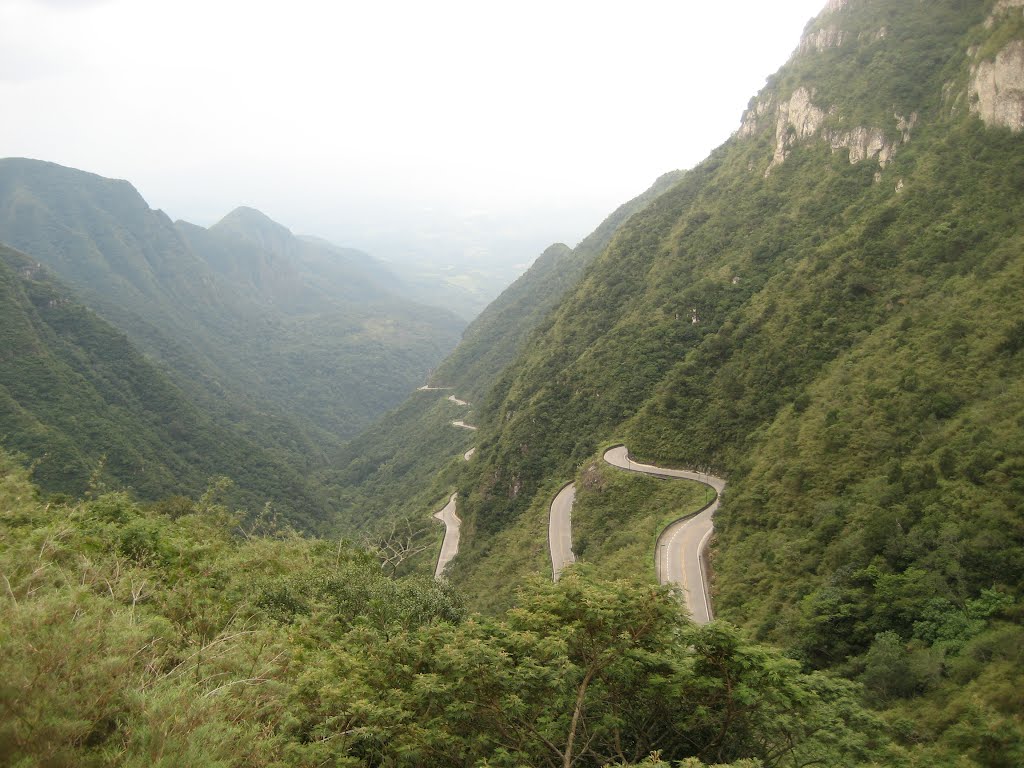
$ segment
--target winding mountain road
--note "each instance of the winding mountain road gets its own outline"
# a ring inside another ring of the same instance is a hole
[[[655,551],[655,567],[660,584],[677,584],[683,591],[687,607],[695,623],[706,624],[713,618],[704,564],[704,551],[713,532],[713,516],[719,506],[725,480],[705,472],[663,468],[634,461],[625,446],[621,445],[605,451],[603,458],[609,464],[627,471],[639,472],[662,478],[686,479],[702,483],[715,491],[714,499],[697,513],[680,518],[665,528],[657,539]],[[553,580],[558,581],[564,568],[576,561],[572,548],[571,513],[575,498],[575,484],[570,482],[557,493],[550,505],[548,538]],[[456,514],[457,493],[453,493],[445,507],[432,515],[444,524],[446,529],[435,570],[435,578],[441,578],[446,567],[458,553],[461,521]],[[477,427],[460,420],[451,421],[452,426],[475,431]],[[451,393],[447,399],[458,406],[469,406],[468,402]],[[471,447],[462,457],[468,462],[476,449]],[[451,388],[424,386],[421,390],[437,391]]]
[[[658,538],[655,553],[655,566],[660,584],[675,584],[682,588],[687,606],[694,621],[699,624],[706,624],[713,618],[703,559],[704,551],[713,531],[712,517],[719,506],[721,493],[725,486],[725,479],[703,472],[662,468],[633,461],[625,446],[615,446],[604,453],[604,460],[615,467],[663,478],[674,478],[691,480],[705,484],[715,490],[715,497],[709,504],[695,514],[680,518],[665,528]],[[576,561],[571,546],[571,510],[575,495],[575,485],[571,483],[562,489],[552,502],[549,517],[549,546],[552,560],[553,580],[557,581],[563,568]]]
[[[655,563],[660,584],[678,584],[684,591],[687,605],[695,622],[701,625],[709,622],[713,617],[704,563],[704,552],[713,531],[713,516],[720,504],[721,494],[727,484],[724,479],[705,472],[668,469],[636,462],[631,459],[625,446],[617,446],[605,452],[604,460],[613,466],[658,477],[692,480],[711,487],[715,492],[715,498],[696,514],[680,518],[665,528],[656,542]]]
[[[445,533],[435,569],[435,579],[440,579],[446,567],[457,554],[459,549],[461,520],[456,513],[456,505],[457,493],[453,493],[445,507],[434,513],[433,517],[441,521],[445,526]],[[477,427],[466,423],[461,419],[450,422],[453,426],[469,430],[476,431]],[[419,391],[444,391],[453,389],[449,387],[424,385],[418,388]],[[468,402],[450,394],[447,399],[456,405],[465,407],[470,406]],[[475,447],[468,450],[463,456],[465,461],[469,461],[476,449]]]
[[[469,424],[460,419],[450,422],[453,426],[469,430],[477,431],[477,427]],[[468,402],[458,398],[453,394],[446,398],[451,402],[459,406],[469,406]],[[468,460],[470,456],[465,456],[466,460]]]
[[[445,533],[435,570],[435,579],[441,578],[447,565],[458,553],[461,520],[456,513],[456,505],[457,493],[453,493],[446,506],[432,516],[441,521],[445,526]]]

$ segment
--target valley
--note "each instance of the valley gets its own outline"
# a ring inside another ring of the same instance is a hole
[[[446,287],[432,293],[420,273],[290,229],[246,204],[205,228],[154,211],[131,183],[35,159],[0,159],[0,765],[39,766],[483,766],[761,768],[796,766],[1003,768],[1024,764],[1024,49],[1024,0],[825,0],[787,62],[752,95],[734,133],[694,167],[662,175],[573,246],[555,242],[472,320]],[[627,80],[602,89],[602,110],[626,109]]]

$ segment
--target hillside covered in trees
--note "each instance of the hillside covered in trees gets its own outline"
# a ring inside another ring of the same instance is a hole
[[[209,229],[171,220],[161,211],[151,209],[130,183],[40,161],[12,158],[0,160],[0,240],[37,260],[79,294],[80,300],[126,334],[142,351],[161,363],[177,384],[208,409],[224,409],[226,399],[272,442],[275,417],[285,418],[327,449],[354,435],[402,399],[455,344],[464,322],[449,312],[412,301],[400,280],[368,255],[310,238],[301,238],[254,209],[239,208]]]
[[[219,486],[146,504],[90,484],[80,501],[37,493],[24,469],[4,456],[1,496],[0,751],[32,765],[530,765],[939,766],[1008,768],[1024,763],[1024,320],[1024,3],[1020,0],[829,0],[788,62],[749,103],[737,132],[694,169],[663,177],[649,193],[619,209],[575,250],[556,244],[474,324],[431,383],[304,475],[334,512],[333,526],[352,537],[389,523],[409,526],[417,554],[393,568],[343,538],[303,538],[268,515],[242,514]],[[657,586],[650,555],[656,529],[701,504],[703,489],[619,473],[600,462],[603,449],[616,442],[658,466],[709,469],[729,480],[708,555],[716,622],[693,626],[671,590]],[[271,224],[241,210],[211,232],[190,232],[210,268],[283,305],[309,289],[310,262],[288,283],[267,283],[261,271],[290,239]],[[547,511],[555,491],[574,479],[579,489],[572,536],[579,562],[553,585],[547,559]],[[439,583],[430,578],[440,532],[429,516],[457,491],[461,548]],[[16,298],[44,294],[15,268],[1,274],[38,335],[56,327],[49,303]],[[219,245],[242,228],[268,261],[232,260]],[[68,378],[79,352],[70,352],[49,367]],[[302,434],[315,434],[314,408],[303,417]],[[477,432],[451,426],[469,419]]]
[[[1024,177],[1018,50],[1024,37],[1020,3],[834,1],[809,25],[791,61],[752,99],[736,135],[620,226],[610,243],[534,329],[485,396],[473,403],[476,454],[434,492],[459,491],[463,545],[449,573],[476,607],[515,604],[514,586],[544,566],[547,508],[555,491],[596,462],[604,446],[622,440],[640,458],[665,466],[708,467],[730,479],[711,551],[717,615],[784,649],[811,669],[826,669],[863,683],[908,746],[919,745],[936,762],[961,756],[985,765],[1012,765],[1021,757],[1021,590],[1024,583],[1021,469],[1024,465],[1021,321]],[[636,481],[606,493],[641,494]],[[596,507],[621,509],[614,495]],[[653,579],[649,564],[637,564],[638,573]]]

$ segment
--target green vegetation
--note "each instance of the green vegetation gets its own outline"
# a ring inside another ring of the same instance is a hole
[[[615,232],[635,213],[644,208],[682,178],[682,172],[674,171],[663,175],[644,193],[619,207],[602,222],[596,230],[572,249],[560,243],[550,246],[523,275],[504,291],[466,329],[460,344],[437,368],[430,379],[437,385],[457,387],[458,391],[473,401],[480,400],[488,393],[501,373],[522,351],[530,336],[543,322],[570,288],[578,282],[583,271],[607,246]]]
[[[181,499],[144,510],[119,493],[68,506],[41,504],[22,469],[0,454],[0,752],[8,765],[229,766],[601,765],[682,760],[692,768],[711,762],[745,768],[823,762],[832,765],[863,765],[888,749],[881,726],[855,703],[856,687],[818,673],[802,674],[795,663],[742,639],[727,624],[696,628],[683,619],[675,595],[661,588],[633,586],[576,570],[556,586],[540,581],[522,592],[519,607],[494,619],[466,613],[452,589],[427,578],[389,579],[372,559],[343,542],[305,539],[271,528],[242,528],[239,517],[208,493],[196,502]]]
[[[980,25],[992,3],[945,2],[924,5],[874,0],[851,4],[819,22],[851,30],[839,49],[801,54],[771,80],[761,99],[781,104],[798,84],[815,88],[814,103],[831,113],[826,127],[895,127],[893,112],[920,114],[914,129],[884,168],[870,159],[853,164],[820,135],[794,143],[784,163],[764,176],[776,143],[774,113],[751,136],[733,138],[621,227],[478,404],[478,453],[458,480],[466,533],[453,578],[469,586],[471,605],[510,604],[524,570],[547,564],[507,554],[533,552],[553,492],[607,441],[619,435],[637,455],[664,465],[713,468],[730,480],[714,546],[717,613],[792,654],[808,669],[829,669],[868,686],[873,704],[891,721],[908,756],[925,764],[1010,765],[1020,761],[1023,741],[1019,644],[1024,573],[1019,477],[1024,466],[1024,359],[1018,297],[1024,295],[1024,137],[984,125],[964,108],[971,46],[1018,33],[1008,24]],[[585,551],[596,545],[585,521],[576,534]],[[608,543],[622,532],[602,532]]]
[[[273,508],[298,525],[310,528],[327,515],[325,504],[295,466],[258,443],[230,419],[201,410],[117,330],[77,302],[75,297],[29,258],[0,245],[0,437],[5,445],[31,458],[34,479],[49,492],[77,496],[107,488],[130,488],[138,497],[151,500],[174,494],[198,494],[214,476],[230,476],[237,484],[229,498],[255,512],[271,501]]]

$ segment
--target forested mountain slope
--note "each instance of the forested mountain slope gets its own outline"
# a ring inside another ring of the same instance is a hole
[[[146,510],[119,493],[70,504],[39,502],[23,471],[0,452],[0,710],[0,750],[28,763],[149,765],[155,753],[175,764],[313,765],[656,765],[736,762],[736,768],[801,765],[1011,768],[1024,764],[1024,319],[1024,0],[830,0],[789,62],[750,103],[735,136],[615,227],[587,265],[558,247],[534,274],[549,277],[533,299],[528,277],[477,328],[461,356],[491,388],[422,391],[348,447],[323,479],[354,524],[416,512],[429,521],[432,504],[458,491],[462,548],[445,573],[482,615],[468,614],[449,585],[426,578],[384,578],[379,563],[339,542],[300,538],[278,530],[239,537],[238,517],[210,496]],[[637,561],[635,579],[603,580],[613,540],[598,528],[626,527],[639,499],[647,525],[656,523],[661,503],[690,504],[655,480],[587,470],[602,447],[617,439],[659,466],[704,466],[729,479],[710,556],[717,621],[698,629],[686,620],[671,592],[642,582],[650,564]],[[80,339],[65,358],[45,351],[59,317],[24,259],[5,275],[15,347],[67,379]],[[215,287],[230,273],[274,303],[316,301],[297,266],[278,282],[267,271],[294,255],[283,232],[247,215],[233,221],[277,239],[255,262],[195,262]],[[543,558],[551,496],[566,480],[590,474],[581,563],[553,586]],[[581,271],[564,289],[544,291],[560,263]],[[480,426],[472,435],[450,426],[456,415]],[[508,333],[486,331],[507,310]]]
[[[898,712],[908,697],[925,695],[905,736],[956,753],[958,741],[978,764],[1003,764],[993,754],[1020,756],[1020,701],[1010,690],[1021,677],[1019,620],[1024,571],[1020,473],[1024,465],[1024,366],[1020,304],[1024,291],[1024,139],[1021,132],[1024,29],[1019,2],[834,0],[808,27],[798,52],[750,104],[737,134],[622,227],[476,409],[478,453],[459,480],[464,549],[450,567],[453,580],[488,590],[481,602],[498,598],[488,572],[512,545],[508,535],[543,538],[545,531],[528,529],[552,491],[609,440],[623,439],[637,455],[663,465],[710,466],[730,479],[713,552],[718,614],[792,650],[809,665],[833,668],[865,682],[879,701]],[[951,707],[976,728],[994,728],[1001,746],[988,755],[974,737],[949,727]]]
[[[438,367],[431,376],[431,382],[440,386],[454,386],[465,396],[474,400],[482,398],[490,389],[503,369],[514,360],[529,336],[542,322],[568,290],[576,284],[587,265],[606,247],[617,229],[631,216],[667,190],[683,176],[682,172],[674,171],[663,175],[645,192],[619,207],[602,222],[597,229],[572,249],[560,243],[552,245],[541,254],[526,272],[489,305],[466,329],[458,346]]]
[[[647,191],[618,208],[572,250],[563,244],[553,244],[467,328],[460,343],[430,376],[429,382],[441,390],[413,392],[405,402],[340,449],[321,478],[339,512],[339,524],[361,526],[376,520],[414,514],[448,495],[453,473],[474,436],[450,426],[455,417],[473,418],[475,404],[484,399],[502,373],[554,309],[562,296],[578,282],[584,269],[607,245],[618,227],[677,182],[683,174],[675,170],[660,177]],[[468,411],[444,400],[452,392],[469,403]]]
[[[198,496],[215,476],[231,476],[237,485],[228,497],[235,503],[259,510],[267,500],[297,524],[307,526],[327,516],[324,504],[307,486],[300,470],[257,443],[228,419],[201,410],[115,328],[87,308],[36,261],[0,245],[0,437],[6,447],[19,451],[32,462],[34,480],[47,492],[76,496],[110,487],[129,488],[141,498],[155,500],[178,494]]]
[[[415,304],[386,288],[385,271],[345,251],[303,241],[255,211],[237,211],[211,230],[171,222],[162,211],[152,211],[130,184],[31,159],[0,160],[0,239],[40,260],[81,293],[84,300],[170,368],[179,384],[212,409],[226,396],[234,403],[249,404],[248,421],[259,424],[264,412],[291,420],[305,433],[326,446],[354,434],[403,397],[453,345],[463,322],[446,311]]]

